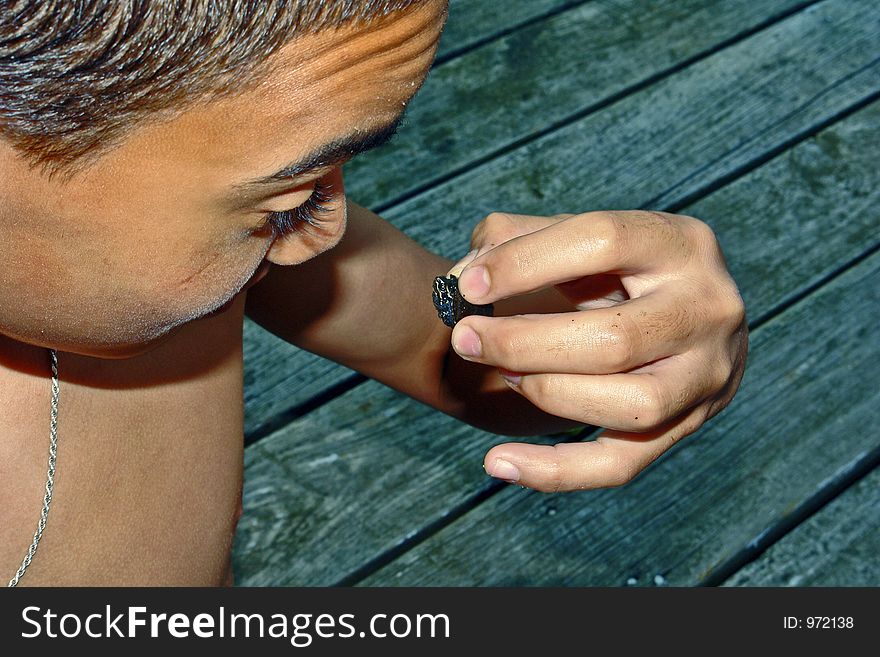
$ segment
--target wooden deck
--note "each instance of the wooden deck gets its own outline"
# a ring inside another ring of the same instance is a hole
[[[349,194],[443,256],[457,259],[466,253],[472,226],[493,209],[544,215],[600,209],[652,208],[692,214],[714,227],[746,303],[752,335],[749,365],[739,393],[729,408],[623,488],[548,496],[492,480],[481,469],[483,453],[505,438],[472,428],[345,368],[294,348],[248,322],[245,330],[246,438],[244,514],[233,556],[239,585],[880,585],[880,351],[877,338],[880,303],[880,19],[875,0],[776,1],[730,0],[611,1],[508,0],[499,16],[495,0],[453,0],[437,62],[395,143],[353,161],[345,170]]]

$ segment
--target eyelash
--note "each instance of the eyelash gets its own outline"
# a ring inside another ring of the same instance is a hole
[[[323,220],[322,215],[330,212],[331,208],[324,205],[333,199],[332,186],[325,183],[317,182],[311,195],[303,204],[293,209],[269,213],[267,223],[272,229],[274,238],[285,237],[302,229],[303,225],[318,226]]]

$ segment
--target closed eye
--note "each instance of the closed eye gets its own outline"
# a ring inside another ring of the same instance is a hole
[[[290,210],[278,211],[269,213],[267,217],[267,223],[273,231],[273,239],[282,238],[302,230],[307,226],[318,227],[324,220],[324,216],[332,210],[327,204],[333,200],[333,185],[319,181],[316,184],[312,193],[304,203],[297,207]]]

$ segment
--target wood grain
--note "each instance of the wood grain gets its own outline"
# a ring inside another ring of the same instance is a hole
[[[441,61],[454,58],[457,54],[475,47],[484,42],[494,39],[527,23],[536,21],[544,17],[592,0],[505,0],[502,12],[496,3],[483,0],[449,0],[449,16],[440,41],[436,58]]]
[[[796,134],[829,119],[876,91],[880,67],[876,62],[879,28],[875,20],[864,20],[870,2],[823,3],[798,14],[609,107],[496,158],[392,208],[384,215],[427,247],[447,257],[458,258],[466,252],[472,227],[489,211],[498,210],[544,214],[602,208],[659,207],[650,200],[662,198],[666,204],[685,197],[776,149]],[[246,432],[251,435],[279,414],[352,375],[352,371],[293,348],[249,322],[245,329]],[[651,57],[634,63],[620,42],[602,62],[609,67],[619,58],[625,67],[650,66]],[[748,26],[730,18],[724,25],[723,34],[737,33]],[[379,159],[375,171],[385,171],[391,165]],[[509,115],[506,120],[515,123],[521,119]]]
[[[662,1],[626,0],[622,2],[588,2],[511,33],[444,64],[433,71],[407,112],[407,121],[392,146],[353,160],[346,168],[349,194],[362,205],[381,210],[390,202],[519,145],[559,123],[566,123],[654,76],[673,71],[686,62],[804,3],[791,0],[771,3],[731,0],[722,3],[703,0],[670,0]]]
[[[244,515],[236,546],[236,569],[244,584],[330,584],[385,552],[396,549],[421,527],[441,520],[448,513],[493,486],[479,468],[484,451],[504,439],[469,427],[371,381],[311,413],[248,450]],[[873,105],[826,130],[686,210],[697,216],[711,216],[751,315],[759,317],[860,254],[879,233],[880,186],[872,155],[880,148],[880,105]],[[578,497],[535,497],[538,511],[511,506],[506,520],[518,519],[518,534],[509,534],[505,547],[529,534],[541,534],[545,525],[531,525],[549,503],[571,505],[573,518],[557,517],[558,533],[576,532],[593,505]],[[750,415],[766,413],[771,423],[780,410],[774,406],[757,408],[740,393],[731,412],[740,406],[747,417],[729,429],[731,445],[755,442]],[[627,516],[668,483],[651,472],[643,480],[654,483],[645,499],[620,497],[621,491],[606,491],[608,511]],[[792,345],[814,359],[828,337],[816,329],[798,325]],[[487,502],[454,524],[455,528],[484,508],[489,516],[501,501],[531,497],[516,489]],[[602,581],[617,584],[633,575],[628,563],[613,563]],[[283,464],[287,477],[267,480],[256,468],[265,460]],[[429,571],[430,562],[406,567],[412,580]],[[392,569],[376,574],[384,584],[398,581]],[[858,323],[867,319],[858,304],[847,310]],[[446,584],[464,580],[452,578],[452,566],[435,580]],[[772,386],[778,372],[772,369],[756,385]],[[714,451],[703,455],[709,462],[693,461],[693,467],[713,467]],[[588,561],[594,550],[581,546],[578,555]],[[562,581],[537,572],[535,582]],[[710,483],[686,481],[698,493]],[[449,535],[443,532],[428,542],[441,545]],[[658,534],[650,534],[642,548],[649,551]],[[845,393],[841,413],[856,401]],[[487,579],[500,573],[484,564]],[[693,438],[683,445],[702,444],[702,438]],[[540,561],[540,550],[526,555]],[[813,368],[803,375],[818,379]],[[469,549],[489,549],[484,543]],[[826,310],[815,308],[821,319]],[[573,573],[572,583],[583,574]],[[460,558],[473,556],[464,550]]]
[[[880,568],[877,563],[880,552],[880,469],[875,469],[833,501],[802,523],[753,562],[747,565],[725,582],[724,586],[880,586]]]
[[[822,482],[880,444],[877,434],[862,429],[880,422],[880,393],[874,376],[880,364],[880,354],[870,339],[880,312],[880,257],[879,253],[841,275],[755,332],[746,376],[734,404],[714,421],[673,449],[625,488],[551,496],[509,487],[362,582],[366,585],[567,585],[694,585],[813,493]],[[880,567],[875,560],[863,566],[876,577]]]

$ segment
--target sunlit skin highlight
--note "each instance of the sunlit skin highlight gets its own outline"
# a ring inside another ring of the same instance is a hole
[[[36,420],[48,414],[47,346],[61,353],[63,458],[51,524],[28,584],[213,584],[230,581],[228,557],[238,515],[243,470],[244,382],[243,315],[288,344],[333,361],[472,426],[506,436],[550,435],[587,425],[607,428],[594,440],[550,445],[507,442],[493,446],[485,456],[486,474],[538,490],[555,492],[624,485],[731,402],[744,370],[749,337],[744,305],[711,228],[693,217],[650,211],[601,210],[544,217],[493,211],[474,227],[471,254],[458,265],[428,250],[381,217],[347,199],[340,166],[377,135],[388,134],[427,75],[446,15],[446,3],[428,0],[374,23],[300,38],[273,55],[264,78],[233,96],[202,101],[161,122],[139,126],[117,147],[70,180],[46,177],[0,141],[0,475],[0,570],[14,571],[28,546],[45,482],[45,427]],[[429,295],[435,276],[456,270],[462,297],[475,304],[494,304],[495,317],[468,316],[451,330],[438,320]],[[290,226],[278,216],[304,205],[320,185],[322,212]],[[302,478],[286,479],[281,467],[276,480],[297,504]]]
[[[230,550],[240,509],[243,453],[243,391],[242,333],[246,298],[250,306],[264,263],[272,266],[261,286],[283,272],[306,276],[271,304],[281,311],[303,302],[329,279],[310,278],[307,270],[327,252],[344,261],[371,249],[357,246],[391,229],[384,222],[366,227],[363,209],[347,201],[340,167],[357,149],[296,175],[253,186],[246,183],[270,177],[326,146],[394,124],[427,75],[445,17],[446,3],[427,1],[367,25],[331,30],[294,40],[272,57],[266,76],[243,93],[187,107],[173,119],[138,127],[117,147],[68,180],[48,177],[0,140],[0,342],[0,572],[14,572],[30,542],[45,483],[45,425],[40,421],[49,411],[47,346],[58,350],[61,385],[58,476],[48,529],[22,585],[214,585],[231,583]],[[268,223],[272,213],[302,207],[319,183],[328,191],[314,225],[302,221],[283,237]],[[429,266],[443,268],[444,260],[435,256]],[[415,332],[403,324],[399,334],[405,338]]]
[[[427,75],[446,14],[444,2],[429,2],[366,25],[298,37],[270,59],[267,76],[243,94],[216,99],[185,110],[173,119],[136,128],[122,144],[70,179],[50,178],[31,166],[4,142],[0,144],[0,195],[5,201],[0,216],[0,333],[26,344],[104,358],[125,358],[150,351],[187,324],[217,310],[258,279],[253,276],[264,261],[278,266],[297,265],[335,246],[347,225],[345,192],[340,167],[344,160],[254,189],[242,183],[267,177],[323,145],[358,132],[381,128],[396,121]],[[269,213],[295,209],[308,199],[319,179],[333,190],[321,222],[277,239],[267,222]]]

